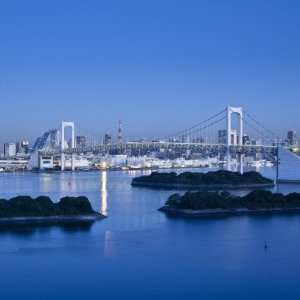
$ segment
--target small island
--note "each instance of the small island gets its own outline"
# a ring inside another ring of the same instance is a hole
[[[40,222],[44,223],[51,222],[49,223],[58,222],[91,222],[106,217],[101,214],[94,211],[88,199],[82,196],[78,197],[62,197],[59,202],[55,203],[47,196],[40,196],[36,198],[33,198],[29,196],[18,196],[8,200],[4,199],[0,199],[0,223],[20,223],[24,222],[29,223]]]
[[[237,172],[233,172],[224,170],[204,173],[196,172],[186,172],[178,174],[174,172],[168,173],[162,173],[154,172],[150,175],[137,177],[132,180],[132,186],[144,187],[176,189],[226,189],[238,189],[269,188],[274,186],[274,182],[267,178],[263,177],[260,173],[252,171],[241,174]]]
[[[179,215],[191,217],[225,216],[228,215],[255,214],[295,213],[300,213],[300,193],[292,193],[285,195],[278,193],[273,193],[269,191],[260,190],[256,190],[242,197],[232,195],[228,192],[224,191],[220,192],[186,192],[184,195],[174,194],[169,197],[165,205],[161,208],[159,210],[172,215]]]

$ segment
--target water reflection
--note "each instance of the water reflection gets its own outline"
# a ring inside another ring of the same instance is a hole
[[[107,257],[112,257],[114,254],[113,234],[113,233],[109,230],[105,232],[104,239],[104,257],[109,258]]]
[[[78,182],[76,179],[76,177],[75,173],[63,173],[59,174],[61,176],[60,185],[60,191],[63,192],[75,192],[77,191],[79,187],[77,186]]]
[[[103,215],[107,215],[108,210],[107,199],[108,195],[107,188],[107,171],[103,171],[101,174],[101,206],[100,211]]]
[[[45,233],[50,231],[53,229],[57,228],[66,233],[86,232],[90,231],[95,221],[62,222],[63,222],[45,223],[34,223],[28,224],[24,223],[8,224],[0,224],[0,235],[6,234],[18,236],[23,237],[34,236],[37,232],[41,232]]]

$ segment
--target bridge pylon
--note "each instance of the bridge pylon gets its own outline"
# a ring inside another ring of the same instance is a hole
[[[71,146],[73,150],[75,147],[75,127],[74,122],[68,122],[62,121],[61,130],[61,170],[64,171],[65,167],[65,156],[64,152],[65,148],[65,129],[67,128],[71,128]],[[71,156],[71,168],[73,172],[75,170],[74,155],[73,153]]]
[[[233,145],[238,145],[242,146],[243,144],[243,109],[242,107],[238,107],[228,106],[227,109],[227,153],[226,157],[227,167],[228,170],[231,170],[231,160],[230,147]],[[232,115],[234,114],[238,115],[239,124],[238,133],[235,132],[232,127]],[[243,173],[243,155],[239,155],[240,172]]]

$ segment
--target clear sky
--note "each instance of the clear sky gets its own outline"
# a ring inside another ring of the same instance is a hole
[[[270,0],[206,0],[159,0],[55,1],[8,0],[0,2],[0,99],[1,107],[0,130],[0,141],[15,140],[24,136],[32,139],[48,129],[58,127],[62,119],[75,121],[81,133],[101,136],[106,132],[116,134],[118,118],[124,122],[125,134],[132,136],[162,135],[194,124],[219,111],[229,104],[243,106],[267,127],[283,132],[290,128],[300,131],[300,2],[289,0],[282,1]]]

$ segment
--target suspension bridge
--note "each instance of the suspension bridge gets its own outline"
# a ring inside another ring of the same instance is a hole
[[[147,155],[153,152],[157,152],[163,154],[167,157],[175,157],[184,154],[192,155],[196,153],[209,157],[218,157],[219,161],[224,161],[230,170],[232,161],[237,161],[240,166],[240,171],[243,171],[244,160],[250,157],[264,159],[273,162],[276,166],[280,160],[279,155],[284,152],[278,150],[281,147],[283,139],[278,137],[273,131],[267,128],[251,114],[241,107],[236,107],[228,106],[217,113],[202,121],[192,126],[174,133],[165,136],[143,140],[132,140],[124,142],[119,138],[117,142],[113,142],[108,144],[90,145],[76,145],[75,140],[75,126],[73,122],[63,122],[60,131],[60,140],[57,147],[49,145],[50,131],[45,137],[41,139],[40,144],[35,147],[34,152],[39,155],[56,156],[61,156],[61,169],[64,170],[64,162],[66,156],[71,158],[72,162],[72,169],[74,169],[73,158],[76,155],[82,155],[90,153],[97,155],[114,154],[125,154],[135,156]],[[65,138],[65,129],[69,127],[72,129],[71,140],[68,147]],[[300,159],[295,156],[289,159],[295,159],[294,164],[300,167]],[[283,157],[290,154],[288,150]],[[286,160],[283,158],[280,165]]]

